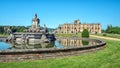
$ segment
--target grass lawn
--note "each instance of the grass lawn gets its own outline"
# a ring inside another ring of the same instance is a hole
[[[56,36],[63,37],[67,37],[76,36],[81,37],[81,33],[77,34],[56,34]]]
[[[8,37],[10,35],[6,34],[0,34],[0,37]]]
[[[107,34],[106,32],[106,36],[103,37],[107,37],[116,38],[120,39],[120,34]],[[102,34],[96,34],[94,35],[103,36],[103,34]]]
[[[92,52],[84,54],[77,56],[72,56],[68,57],[60,58],[45,60],[36,60],[32,61],[16,62],[10,62],[4,63],[0,62],[0,68],[120,68],[120,42],[118,41],[105,40],[107,43],[106,48],[102,50],[94,52]]]

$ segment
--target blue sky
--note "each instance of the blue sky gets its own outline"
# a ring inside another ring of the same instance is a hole
[[[120,0],[0,0],[0,25],[14,25],[27,26],[31,25],[32,21],[31,21],[34,16],[34,13],[38,13],[37,14],[41,21],[40,24],[42,27],[45,23],[47,26],[48,27],[53,28],[57,28],[59,24],[63,24],[67,22],[70,23],[71,23],[75,20],[79,18],[82,23],[86,22],[89,23],[97,23],[95,22],[101,23],[103,29],[106,29],[107,25],[120,26]]]

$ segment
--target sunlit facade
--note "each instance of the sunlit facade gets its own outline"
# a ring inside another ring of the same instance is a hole
[[[86,29],[90,32],[88,33],[94,33],[92,34],[97,33],[101,33],[101,25],[99,23],[89,24],[85,23],[81,24],[80,20],[75,20],[73,24],[66,23],[62,25],[59,25],[58,30],[57,28],[56,33],[60,34],[64,34],[75,33],[80,33],[85,29]]]

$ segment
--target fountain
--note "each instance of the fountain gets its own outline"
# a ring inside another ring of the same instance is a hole
[[[12,33],[10,29],[9,31],[10,35],[8,38],[1,37],[0,39],[2,40],[6,40],[7,42],[0,41],[0,62],[5,62],[18,61],[33,60],[46,59],[59,57],[75,55],[81,55],[79,54],[84,53],[99,50],[105,47],[106,43],[104,41],[96,39],[87,38],[71,37],[57,37],[55,38],[54,34],[51,34],[49,33],[47,28],[45,24],[44,27],[44,29],[40,29],[40,24],[39,26],[40,20],[41,19],[37,18],[37,14],[35,14],[35,16],[32,20],[32,26],[28,29],[24,30],[24,32],[18,32]]]
[[[22,44],[10,43],[0,42],[0,55],[1,59],[0,57],[0,62],[4,62],[19,61],[32,60],[36,60],[45,59],[54,58],[68,56],[75,55],[79,55],[83,53],[97,51],[95,50],[100,50],[104,48],[106,43],[103,41],[95,39],[81,38],[76,38],[78,37],[74,38],[72,37],[70,38],[65,37],[63,38],[56,38],[58,39],[54,42],[47,43],[35,44]]]
[[[40,20],[41,19],[37,18],[37,14],[35,14],[34,18],[32,20],[32,26],[28,29],[24,30],[24,32],[14,32],[16,33],[9,32],[11,33],[10,36],[5,40],[8,41],[15,42],[19,44],[23,43],[34,44],[39,44],[43,42],[44,44],[44,42],[47,43],[52,42],[50,41],[55,41],[55,37],[54,34],[49,34],[48,30],[45,24],[44,23],[44,28],[42,31],[40,28],[40,24],[39,26]]]

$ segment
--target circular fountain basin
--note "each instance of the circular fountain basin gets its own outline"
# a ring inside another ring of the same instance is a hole
[[[0,48],[1,46],[0,51],[0,61],[6,62],[11,61],[21,61],[28,60],[43,59],[55,58],[60,57],[74,55],[79,55],[83,53],[94,51],[104,48],[104,46],[106,43],[104,41],[96,39],[80,38],[74,37],[70,37],[72,38],[57,38],[57,40],[53,42],[49,43],[43,43],[34,45],[24,44],[10,43],[0,42]]]

